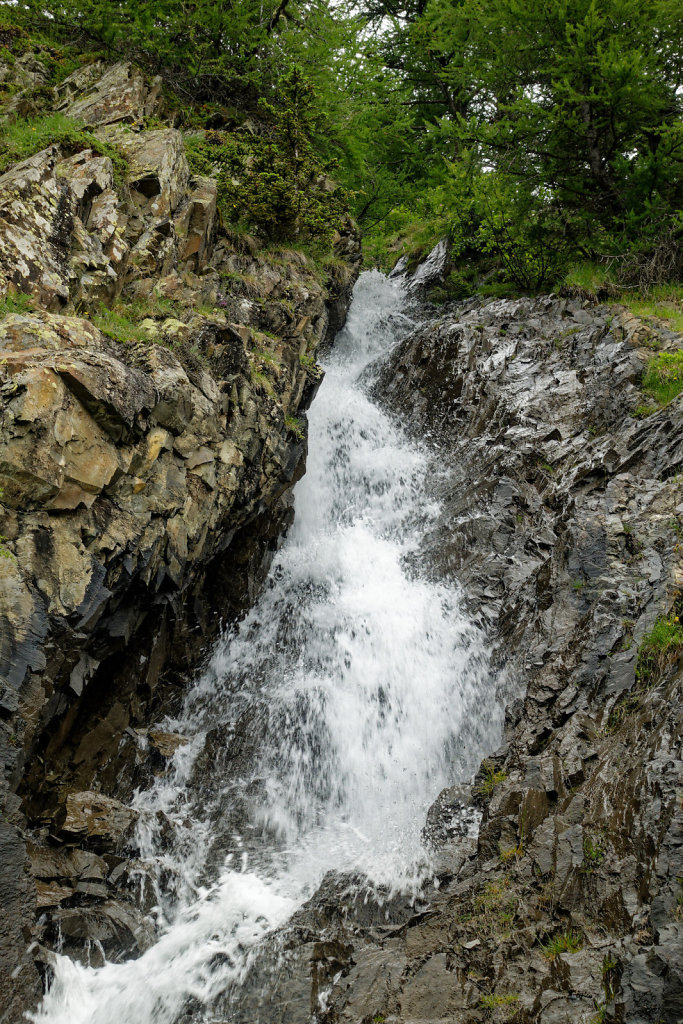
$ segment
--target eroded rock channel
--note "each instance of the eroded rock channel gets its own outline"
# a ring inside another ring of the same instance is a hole
[[[128,131],[158,103],[158,85],[122,65],[79,70],[56,100],[127,150],[128,180],[123,187],[106,157],[48,149],[0,177],[0,268],[7,284],[33,295],[38,307],[2,319],[0,467],[6,516],[1,600],[2,723],[6,809],[2,821],[2,1019],[62,1022],[284,1022],[327,1024],[510,1021],[527,1024],[676,1022],[681,1002],[681,669],[676,657],[643,657],[644,643],[657,623],[680,615],[683,425],[680,399],[643,417],[639,383],[650,352],[680,347],[680,338],[608,307],[555,297],[429,307],[404,279],[362,275],[348,322],[325,361],[324,383],[315,355],[342,327],[360,253],[353,229],[337,238],[338,262],[325,281],[305,257],[258,253],[216,224],[213,180],[190,178],[179,131]],[[134,338],[124,345],[99,331],[90,318],[103,298],[151,296],[153,289],[197,306],[183,321],[158,313],[143,328],[164,344]],[[438,251],[415,278],[421,288],[440,261]]]

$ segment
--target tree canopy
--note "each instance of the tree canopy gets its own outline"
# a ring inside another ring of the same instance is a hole
[[[683,231],[683,49],[681,45],[683,10],[678,0],[480,0],[345,0],[332,6],[325,0],[230,0],[223,4],[200,0],[19,0],[12,15],[68,37],[78,36],[112,52],[128,54],[162,73],[175,92],[193,104],[205,104],[207,126],[227,131],[218,141],[224,168],[245,139],[233,111],[256,111],[269,128],[249,160],[261,177],[273,173],[273,205],[262,205],[263,190],[244,190],[240,200],[263,224],[276,215],[292,225],[307,218],[310,227],[322,216],[321,207],[307,201],[314,182],[332,171],[366,234],[370,251],[387,260],[391,243],[419,246],[446,233],[463,266],[496,269],[523,287],[537,288],[552,281],[571,258],[611,258],[632,269],[648,265],[652,274],[681,274],[680,243]],[[293,94],[301,101],[294,113]]]

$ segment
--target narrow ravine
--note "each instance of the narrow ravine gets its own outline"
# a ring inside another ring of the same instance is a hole
[[[218,643],[207,667],[188,694],[181,717],[164,727],[188,739],[177,752],[172,772],[138,796],[141,847],[156,887],[158,940],[140,959],[91,969],[59,956],[52,988],[32,1020],[66,1024],[154,1024],[227,1019],[212,1009],[219,995],[236,989],[258,953],[259,941],[288,920],[331,870],[361,875],[376,892],[415,892],[429,882],[431,867],[420,837],[427,809],[443,787],[469,776],[483,754],[498,743],[502,714],[482,635],[462,612],[458,589],[420,574],[420,539],[437,513],[429,488],[431,454],[408,440],[401,430],[367,395],[368,369],[410,325],[403,284],[372,272],[360,276],[347,322],[327,362],[325,379],[311,411],[307,474],[296,490],[296,522],[274,563],[268,587],[244,621]]]

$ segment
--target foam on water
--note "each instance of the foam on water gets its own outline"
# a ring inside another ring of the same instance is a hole
[[[372,271],[359,278],[347,323],[327,363],[326,376],[310,413],[310,449],[307,472],[296,492],[297,519],[273,566],[268,586],[241,626],[218,642],[209,666],[189,692],[181,719],[168,725],[190,739],[176,754],[173,771],[136,800],[141,812],[139,838],[145,859],[157,868],[159,939],[139,960],[88,968],[59,956],[53,985],[33,1020],[61,1024],[172,1024],[192,1004],[192,1020],[211,1020],[211,1002],[246,974],[263,937],[282,924],[313,893],[328,870],[365,874],[365,884],[385,891],[416,891],[429,874],[429,858],[420,841],[426,811],[442,787],[468,775],[484,750],[497,744],[501,714],[481,635],[461,612],[457,589],[420,573],[419,540],[437,511],[428,495],[429,453],[406,439],[399,426],[372,402],[360,380],[373,360],[389,350],[405,326],[403,285]],[[176,839],[170,846],[158,836],[158,810],[172,821]]]

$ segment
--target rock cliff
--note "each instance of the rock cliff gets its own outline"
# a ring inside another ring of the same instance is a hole
[[[633,318],[624,309],[547,297],[422,309],[423,326],[401,342],[381,368],[374,395],[434,448],[434,493],[442,503],[439,521],[421,549],[422,570],[462,582],[471,610],[490,634],[499,664],[506,667],[508,698],[504,744],[484,762],[473,784],[443,791],[429,813],[424,835],[435,851],[436,888],[426,887],[415,902],[393,898],[378,906],[333,876],[273,944],[268,956],[279,965],[267,998],[247,985],[236,1019],[316,1020],[327,1024],[509,1021],[518,1024],[668,1024],[681,1018],[682,972],[681,647],[660,648],[651,640],[658,623],[675,629],[682,612],[683,556],[683,409],[679,399],[643,417],[642,373],[654,350],[679,349],[681,337]]]
[[[271,552],[292,518],[291,488],[306,466],[306,411],[320,380],[316,349],[342,324],[360,253],[353,227],[336,236],[335,259],[322,269],[300,251],[277,249],[222,228],[216,209],[216,181],[190,174],[182,133],[161,119],[160,80],[150,81],[131,65],[92,63],[71,74],[52,94],[51,108],[79,121],[93,142],[54,144],[9,169],[0,179],[0,469],[3,511],[0,604],[0,735],[5,773],[0,828],[0,895],[5,916],[0,942],[0,1020],[17,1020],[41,990],[34,942],[73,944],[77,953],[95,942],[102,951],[142,948],[147,938],[134,902],[111,898],[130,881],[128,863],[115,852],[132,819],[124,801],[135,785],[143,761],[163,765],[171,740],[146,733],[147,724],[179,698],[186,676],[221,623],[248,607],[264,578]],[[21,83],[4,112],[30,113],[31,90],[45,78],[38,57],[12,66]],[[153,113],[156,127],[143,127]]]

